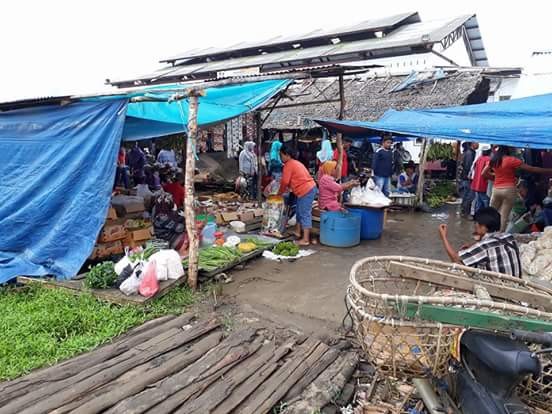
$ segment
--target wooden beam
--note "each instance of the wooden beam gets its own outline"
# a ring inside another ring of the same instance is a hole
[[[430,145],[429,139],[425,138],[423,141],[420,160],[419,166],[418,170],[419,170],[418,182],[416,192],[416,202],[419,206],[419,204],[423,203],[424,197],[425,170],[425,165],[427,161],[427,157],[429,150]]]
[[[189,96],[189,105],[188,128],[186,151],[185,182],[185,191],[186,195],[185,202],[185,213],[186,227],[189,241],[188,264],[188,284],[193,289],[197,289],[198,262],[199,256],[199,239],[196,230],[195,212],[194,208],[195,196],[194,176],[195,166],[195,152],[197,137],[199,96],[203,95],[204,91],[192,90]]]
[[[423,267],[392,261],[389,264],[389,272],[404,278],[419,280],[432,283],[438,285],[454,288],[470,292],[474,292],[475,285],[483,286],[491,296],[512,301],[528,303],[542,308],[548,311],[552,311],[552,296],[526,290],[518,289],[506,286],[501,286],[493,283],[476,280],[467,277],[457,276],[452,274]]]
[[[424,320],[456,325],[472,328],[478,328],[492,330],[510,331],[516,329],[539,332],[552,332],[552,322],[545,321],[514,316],[503,315],[493,312],[488,312],[463,308],[450,307],[433,305],[408,303],[406,308],[406,312],[405,316],[409,318],[420,318]],[[397,312],[402,312],[402,304],[395,304]]]
[[[257,180],[256,184],[257,190],[257,200],[260,204],[262,201],[262,195],[261,191],[262,185],[262,160],[263,156],[262,149],[262,136],[263,132],[262,127],[263,122],[261,118],[261,113],[258,111],[255,112],[256,130],[256,147],[258,155],[257,160]]]

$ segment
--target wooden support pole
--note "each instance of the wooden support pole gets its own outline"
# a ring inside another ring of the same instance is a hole
[[[186,153],[185,176],[185,212],[186,228],[189,240],[188,263],[188,284],[192,289],[196,289],[197,285],[199,250],[199,239],[196,230],[195,209],[194,211],[195,197],[194,177],[195,167],[195,150],[197,139],[198,125],[197,118],[198,114],[199,98],[204,91],[192,89],[189,93],[188,133],[187,138]]]
[[[341,178],[342,174],[343,162],[343,142],[341,133],[337,133],[336,139],[336,143],[338,155],[337,164],[336,169],[338,178]],[[343,75],[340,75],[338,79],[339,81],[339,92],[340,110],[338,119],[342,120],[344,116],[345,104],[344,82]]]
[[[425,165],[427,161],[427,157],[429,149],[431,144],[427,137],[423,142],[422,147],[419,168],[419,174],[417,187],[416,194],[416,201],[418,205],[423,203],[424,192],[425,170]]]
[[[257,201],[260,203],[262,200],[261,188],[262,186],[262,159],[263,155],[262,146],[262,134],[263,136],[262,126],[261,111],[255,112],[256,128],[256,146],[258,155],[257,160],[257,184],[256,182],[257,190]]]

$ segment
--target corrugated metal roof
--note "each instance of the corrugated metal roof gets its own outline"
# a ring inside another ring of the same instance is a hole
[[[212,47],[200,49],[193,49],[165,59],[160,62],[173,62],[177,60],[204,57],[216,57],[216,55],[234,53],[251,49],[260,49],[277,46],[283,46],[287,45],[289,49],[293,50],[293,44],[318,39],[323,39],[329,42],[332,38],[348,36],[355,34],[370,33],[387,29],[391,29],[401,24],[419,22],[420,18],[417,12],[409,12],[386,17],[370,19],[353,25],[344,26],[333,29],[317,29],[300,35],[278,36],[259,42],[242,42],[223,48],[218,48]],[[256,54],[261,53],[256,50]]]

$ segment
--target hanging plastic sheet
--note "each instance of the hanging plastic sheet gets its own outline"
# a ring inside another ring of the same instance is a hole
[[[98,234],[106,217],[116,165],[116,158],[124,123],[127,98],[98,101],[78,102],[63,106],[42,106],[0,113],[0,230],[0,284],[20,275],[42,276],[53,275],[59,278],[69,278],[75,275],[91,252]]]
[[[414,137],[471,141],[527,148],[543,149],[552,148],[552,94],[536,96],[500,102],[435,109],[401,111],[389,110],[376,122],[344,121],[328,119],[315,119],[319,124],[335,132],[340,132],[346,135],[368,137],[373,136],[377,130]]]

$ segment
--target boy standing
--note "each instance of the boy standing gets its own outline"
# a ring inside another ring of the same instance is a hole
[[[374,155],[372,166],[375,184],[381,189],[385,196],[389,196],[391,181],[391,177],[393,173],[393,154],[391,150],[392,144],[392,139],[390,135],[385,135],[382,140],[382,146],[378,149]]]

